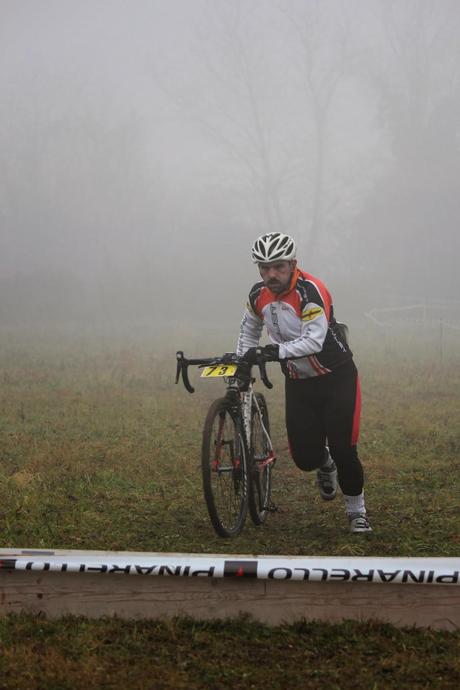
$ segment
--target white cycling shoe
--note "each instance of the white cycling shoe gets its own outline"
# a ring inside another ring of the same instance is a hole
[[[368,533],[373,531],[371,527],[368,519],[366,513],[352,513],[348,515],[350,528],[350,532],[355,533]]]
[[[336,497],[337,489],[337,471],[335,463],[332,463],[331,468],[326,470],[321,468],[317,470],[317,482],[322,500],[332,500]]]

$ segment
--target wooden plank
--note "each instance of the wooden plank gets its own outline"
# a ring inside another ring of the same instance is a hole
[[[22,611],[56,617],[69,613],[93,617],[117,615],[122,618],[159,618],[185,614],[199,619],[220,618],[246,613],[265,623],[276,624],[304,619],[337,622],[347,619],[362,620],[377,620],[399,626],[411,625],[441,629],[457,629],[460,625],[460,588],[447,585],[432,585],[359,582],[310,582],[245,578],[171,577],[137,577],[115,574],[68,573],[0,570],[0,615]]]

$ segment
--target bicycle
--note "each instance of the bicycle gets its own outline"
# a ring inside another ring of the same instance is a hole
[[[226,353],[222,357],[187,359],[181,350],[175,354],[177,361],[176,384],[181,376],[186,390],[193,393],[188,374],[188,366],[197,366],[202,369],[201,378],[223,378],[227,386],[225,396],[217,399],[211,405],[206,416],[202,436],[201,465],[204,496],[211,522],[217,534],[223,537],[237,536],[243,529],[248,511],[255,525],[262,525],[269,513],[277,510],[271,503],[272,471],[276,458],[270,436],[268,410],[264,395],[253,390],[255,380],[252,376],[252,366],[233,353]],[[265,364],[260,351],[257,363],[262,381],[267,388],[273,388],[267,377]]]

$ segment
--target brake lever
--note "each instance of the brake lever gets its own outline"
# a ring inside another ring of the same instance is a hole
[[[184,365],[186,366],[182,368],[182,377],[184,385],[186,389],[189,393],[194,393],[195,389],[194,388],[190,383],[188,376],[188,365]]]
[[[176,357],[177,363],[176,372],[175,383],[178,384],[182,368],[182,362],[184,358],[184,356],[183,351],[177,351],[176,353]]]
[[[268,378],[266,370],[266,364],[263,358],[262,352],[261,348],[257,348],[256,352],[257,358],[257,363],[259,368],[261,379],[264,384],[268,389],[272,389],[273,385]]]
[[[183,351],[177,351],[176,354],[177,361],[176,380],[176,384],[178,383],[179,377],[182,372],[182,379],[184,386],[189,393],[194,393],[195,389],[191,386],[188,375],[188,361],[185,359]]]

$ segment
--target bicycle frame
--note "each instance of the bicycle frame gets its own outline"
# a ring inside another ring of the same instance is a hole
[[[254,404],[258,412],[260,420],[261,427],[270,449],[270,456],[267,460],[269,459],[274,461],[275,458],[271,438],[264,424],[262,412],[256,396],[254,394],[252,380],[248,391],[242,394],[242,415],[248,448],[250,446],[252,431],[252,405]]]
[[[233,405],[237,404],[241,406],[241,416],[248,450],[250,446],[251,436],[252,405],[254,404],[258,412],[263,432],[273,455],[273,447],[270,436],[263,422],[262,412],[259,405],[257,398],[254,394],[253,386],[254,380],[250,375],[246,390],[242,391],[238,383],[238,379],[231,377],[224,377],[227,383],[227,390],[226,397],[229,397]],[[176,356],[177,361],[176,384],[177,384],[181,375],[185,387],[190,393],[194,393],[194,388],[190,384],[188,376],[188,365],[206,366],[235,363],[241,363],[236,355],[232,353],[228,353],[222,357],[195,359],[187,359],[184,355],[183,351],[177,351]],[[259,354],[260,358],[257,364],[259,368],[262,381],[267,388],[273,387],[267,376],[266,372],[265,363],[261,356],[262,351],[260,349]]]
[[[242,530],[248,511],[255,525],[263,524],[267,513],[278,510],[270,501],[271,485],[271,470],[276,458],[269,431],[268,408],[262,395],[254,391],[255,378],[251,376],[251,365],[233,353],[214,358],[187,359],[181,350],[177,354],[176,384],[181,377],[185,387],[191,393],[195,392],[188,378],[188,366],[206,367],[203,377],[223,377],[226,384],[225,396],[217,399],[212,403],[207,413],[203,430],[202,451],[202,473],[204,496],[213,527],[220,536],[228,537],[237,535]],[[260,353],[257,363],[263,383],[268,387],[272,387],[266,373],[264,361]]]

